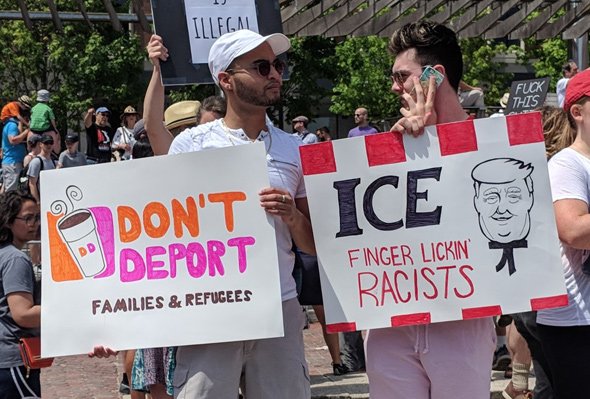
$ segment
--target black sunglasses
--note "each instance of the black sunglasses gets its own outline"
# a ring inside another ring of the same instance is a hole
[[[256,69],[259,74],[263,77],[267,77],[271,71],[271,65],[276,70],[279,75],[282,75],[286,65],[283,61],[278,58],[271,62],[267,60],[262,60],[256,61],[250,66],[237,69],[227,69],[226,72],[230,73],[234,73],[241,69]]]

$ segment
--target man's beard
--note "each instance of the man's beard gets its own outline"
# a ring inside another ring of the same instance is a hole
[[[234,82],[236,96],[246,103],[257,106],[266,106],[264,107],[272,106],[280,102],[280,95],[277,95],[276,98],[272,98],[264,94],[264,89],[260,89],[260,93],[257,93],[255,89],[247,86],[240,81],[239,79],[235,79]]]

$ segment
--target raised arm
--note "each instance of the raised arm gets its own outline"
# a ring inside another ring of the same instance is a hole
[[[95,112],[95,109],[90,107],[84,117],[84,124],[86,128],[89,128],[92,124],[92,119]]]
[[[161,76],[160,61],[166,61],[168,57],[168,51],[164,45],[160,36],[152,35],[147,46],[148,56],[153,66],[153,72],[145,96],[144,101],[143,116],[146,130],[154,155],[162,155],[167,154],[173,139],[172,134],[168,131],[164,125],[164,87],[161,81]]]

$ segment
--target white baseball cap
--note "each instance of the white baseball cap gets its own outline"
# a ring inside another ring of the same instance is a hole
[[[224,34],[215,41],[210,50],[208,59],[208,63],[211,74],[216,84],[219,84],[218,74],[226,70],[234,59],[254,49],[263,43],[267,41],[276,56],[285,52],[291,47],[290,40],[284,35],[280,33],[275,33],[267,36],[263,36],[250,30],[244,29]]]

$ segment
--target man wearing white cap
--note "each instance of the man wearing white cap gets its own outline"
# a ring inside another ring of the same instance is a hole
[[[298,302],[294,279],[291,275],[294,264],[292,241],[306,253],[315,254],[306,196],[298,150],[301,140],[266,123],[266,108],[279,101],[284,63],[276,57],[291,48],[288,38],[281,34],[274,34],[264,37],[247,29],[222,35],[212,46],[209,56],[209,68],[215,82],[223,91],[227,100],[227,114],[224,118],[183,131],[173,141],[169,153],[174,154],[206,149],[249,144],[258,141],[264,142],[267,153],[267,163],[271,187],[262,189],[260,193],[260,205],[274,217],[283,305],[284,337],[268,339],[179,347],[174,385],[176,398],[235,398],[240,385],[246,398],[267,399],[302,399],[310,397],[309,377],[304,354],[302,331],[304,324],[304,317]],[[162,46],[160,60],[167,60],[167,50]]]

